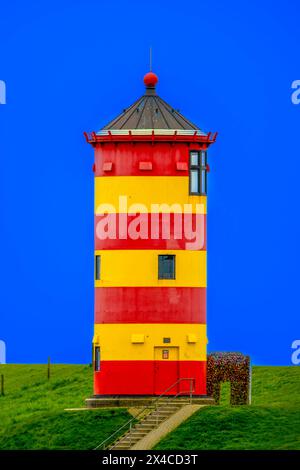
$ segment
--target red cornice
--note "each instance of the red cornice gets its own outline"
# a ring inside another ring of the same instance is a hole
[[[94,132],[86,133],[85,131],[84,134],[86,141],[92,145],[99,143],[122,142],[171,142],[169,143],[175,142],[194,143],[194,142],[206,144],[208,146],[215,142],[218,134],[217,132],[213,133],[210,132],[206,135],[197,135],[197,131],[192,135],[181,135],[176,131],[171,135],[166,135],[156,134],[153,130],[151,134],[139,135],[134,134],[129,130],[128,134],[112,134],[109,130],[107,135],[98,135]]]

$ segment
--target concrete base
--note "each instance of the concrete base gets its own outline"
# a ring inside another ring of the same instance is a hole
[[[155,396],[139,396],[109,397],[105,397],[93,396],[85,400],[86,405],[88,408],[115,407],[133,408],[144,407],[149,406],[155,402]],[[215,405],[215,401],[212,397],[202,396],[193,396],[191,399],[191,404],[196,405]],[[184,405],[189,398],[185,396],[175,398],[171,396],[160,398],[160,401],[175,400],[180,403],[182,401]]]

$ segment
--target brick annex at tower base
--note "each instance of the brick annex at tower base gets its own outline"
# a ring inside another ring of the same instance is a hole
[[[194,396],[206,396],[206,361],[207,357],[206,314],[206,209],[208,164],[207,159],[208,148],[216,139],[217,133],[205,133],[156,94],[157,77],[152,71],[144,76],[145,91],[142,96],[107,125],[97,132],[85,133],[86,140],[94,147],[95,225],[95,318],[93,343],[94,397],[128,397],[188,394],[192,391]],[[128,204],[120,211],[119,198],[125,198]],[[201,239],[201,243],[192,243],[194,238]]]

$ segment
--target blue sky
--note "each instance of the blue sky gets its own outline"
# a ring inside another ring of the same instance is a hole
[[[148,70],[149,45],[153,47],[153,69],[159,76],[158,94],[206,131],[219,131],[218,141],[210,150],[208,246],[208,333],[210,350],[241,351],[250,355],[255,364],[291,364],[291,343],[300,337],[299,239],[300,106],[291,102],[291,83],[299,78],[300,6],[298,1],[277,2],[252,0],[240,1],[119,1],[109,2],[85,0],[38,2],[0,1],[0,77],[7,85],[7,105],[0,105],[0,231],[1,243],[0,338],[6,341],[8,362],[45,362],[50,355],[54,362],[84,363],[90,361],[93,320],[93,195],[92,150],[85,142],[82,131],[97,130],[143,93],[142,77]]]

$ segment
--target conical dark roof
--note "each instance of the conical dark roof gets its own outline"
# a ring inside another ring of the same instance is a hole
[[[185,130],[200,130],[198,126],[195,125],[157,95],[155,90],[155,86],[158,80],[157,76],[151,72],[145,75],[144,80],[146,87],[145,94],[136,101],[108,124],[102,128],[103,130],[148,129],[162,129]]]

